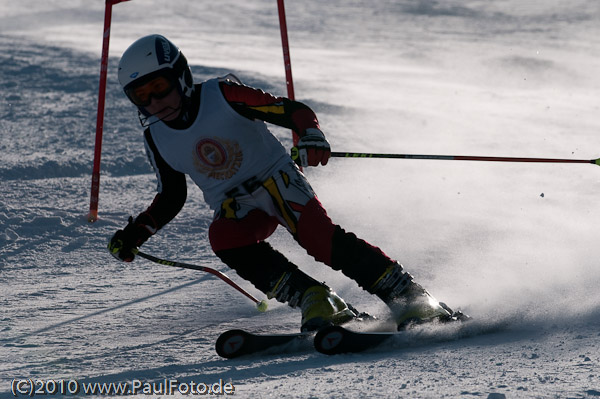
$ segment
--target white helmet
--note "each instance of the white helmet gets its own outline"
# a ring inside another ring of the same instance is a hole
[[[183,100],[190,99],[193,89],[193,80],[190,68],[184,55],[173,43],[161,35],[153,34],[139,39],[129,46],[120,59],[118,70],[118,78],[127,96],[131,99],[128,91],[159,76],[164,76],[170,79],[178,89]],[[144,113],[143,107],[138,107]]]

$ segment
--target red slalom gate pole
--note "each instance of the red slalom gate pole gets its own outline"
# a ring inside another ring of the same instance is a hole
[[[88,214],[88,222],[96,222],[98,215],[99,190],[100,178],[100,165],[104,118],[105,104],[105,98],[107,75],[109,50],[110,32],[112,12],[112,6],[119,3],[130,0],[105,0],[105,7],[103,41],[101,59],[98,104],[94,155],[89,213]]]
[[[283,55],[286,80],[287,94],[289,99],[295,100],[294,88],[293,83],[290,54],[287,30],[287,26],[285,13],[284,0],[277,0],[279,16],[280,28],[282,43]],[[298,142],[299,138],[296,132],[292,131],[294,147]]]

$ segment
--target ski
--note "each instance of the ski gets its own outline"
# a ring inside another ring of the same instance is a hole
[[[406,330],[395,331],[387,330],[365,330],[359,331],[342,326],[332,326],[321,329],[315,336],[314,341],[314,346],[316,350],[324,354],[331,355],[345,353],[356,353],[365,351],[376,347],[396,338],[410,339],[411,335],[414,336],[423,328],[430,326],[436,326],[440,327],[453,325],[459,327],[472,318],[459,311],[454,313],[448,308],[451,314],[447,319],[432,324],[426,323],[414,325]],[[421,336],[420,340],[427,340],[426,336]]]
[[[274,353],[288,353],[314,349],[312,345],[312,340],[317,332],[315,331],[292,333],[253,333],[240,329],[232,329],[221,334],[216,341],[215,348],[219,356],[229,359],[251,354],[270,351]],[[368,314],[363,312],[358,312],[355,308],[351,308],[358,316],[344,324],[346,326],[352,326],[364,328],[374,322],[378,322],[377,318]]]
[[[324,354],[331,355],[345,353],[358,353],[373,348],[394,337],[401,333],[393,331],[376,332],[360,331],[354,331],[341,326],[331,326],[323,329],[318,332],[314,339],[314,346],[316,350]]]
[[[309,347],[301,344],[314,336],[314,333],[292,333],[270,334],[257,334],[239,329],[233,329],[225,332],[220,335],[217,340],[215,346],[216,351],[219,356],[230,359],[246,355],[267,351],[271,349],[277,349],[278,352],[296,351],[303,347]]]

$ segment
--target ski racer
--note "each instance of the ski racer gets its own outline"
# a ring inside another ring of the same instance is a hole
[[[301,309],[301,331],[308,331],[343,323],[357,317],[357,312],[326,285],[309,276],[265,241],[279,225],[284,226],[300,246],[317,260],[341,272],[388,305],[399,326],[451,317],[451,311],[432,297],[402,266],[379,249],[333,223],[305,177],[279,141],[268,129],[265,122],[292,129],[299,135],[298,149],[302,167],[326,165],[330,156],[330,146],[313,111],[303,103],[276,96],[242,84],[233,77],[211,79],[195,85],[184,54],[171,41],[160,35],[149,35],[136,40],[123,54],[118,67],[118,78],[128,98],[138,109],[142,125],[146,127],[143,136],[147,155],[156,173],[158,184],[157,193],[151,205],[111,238],[107,248],[117,259],[128,262],[134,259],[133,249],[139,247],[177,215],[186,201],[186,174],[200,187],[207,203],[215,214],[209,229],[209,240],[214,253],[226,264],[268,297]]]

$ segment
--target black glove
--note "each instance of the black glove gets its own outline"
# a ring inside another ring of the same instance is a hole
[[[117,259],[127,262],[132,262],[135,256],[132,250],[140,246],[151,236],[157,231],[156,223],[151,216],[146,213],[142,213],[134,220],[130,216],[128,225],[123,229],[116,232],[109,242],[108,247],[109,252]]]

